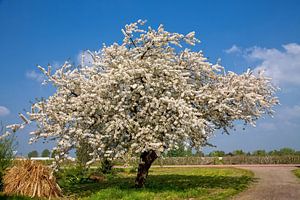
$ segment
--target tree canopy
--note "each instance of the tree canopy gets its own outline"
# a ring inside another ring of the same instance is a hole
[[[42,157],[50,157],[50,151],[48,149],[44,149],[41,154]]]
[[[115,43],[109,46],[104,45],[100,51],[93,52],[88,51],[93,60],[91,66],[83,65],[76,67],[67,62],[53,73],[49,65],[47,69],[39,67],[47,77],[47,81],[52,83],[56,88],[56,92],[51,96],[33,104],[31,110],[27,115],[19,114],[24,123],[8,126],[14,131],[33,121],[37,123],[37,129],[31,133],[33,142],[41,138],[55,139],[56,143],[56,153],[55,160],[60,161],[68,157],[70,150],[80,146],[85,140],[91,148],[90,154],[92,159],[87,164],[91,163],[100,157],[113,158],[123,158],[128,155],[140,155],[146,159],[151,154],[154,159],[166,150],[176,149],[182,141],[188,142],[190,146],[197,149],[207,144],[208,139],[216,129],[222,129],[226,132],[234,126],[234,121],[241,120],[248,124],[255,125],[255,121],[264,114],[272,114],[272,108],[278,101],[274,94],[276,90],[268,79],[260,72],[256,75],[250,70],[240,75],[226,70],[219,64],[212,64],[204,57],[202,52],[195,52],[187,48],[187,45],[194,45],[200,41],[195,38],[195,33],[191,32],[185,35],[167,32],[162,24],[156,29],[151,28],[143,29],[144,21],[139,21],[125,26],[122,30],[124,37],[122,44]]]
[[[39,155],[38,151],[34,150],[28,153],[28,158],[36,157],[40,156]]]

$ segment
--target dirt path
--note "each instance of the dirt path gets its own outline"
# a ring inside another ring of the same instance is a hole
[[[243,192],[234,198],[234,200],[300,200],[300,181],[297,177],[292,174],[291,170],[295,169],[295,167],[288,166],[282,167],[284,166],[242,166],[238,168],[248,169],[254,172],[257,179],[253,186],[248,189],[247,191]]]

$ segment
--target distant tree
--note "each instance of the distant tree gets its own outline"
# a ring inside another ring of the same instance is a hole
[[[224,157],[225,156],[225,152],[224,151],[220,151],[216,150],[218,151],[213,151],[209,153],[209,156],[212,157]]]
[[[247,154],[242,150],[235,150],[231,153],[235,156],[239,156]]]
[[[255,150],[257,151],[253,151],[252,154],[254,156],[266,156],[267,154],[268,153],[264,150]]]
[[[167,156],[170,157],[186,157],[191,156],[193,155],[192,150],[192,148],[186,145],[183,142],[179,144],[177,149],[173,149],[167,152]]]
[[[28,153],[28,158],[37,157],[39,156],[38,151],[35,150]]]
[[[48,149],[44,149],[42,152],[41,156],[44,157],[50,157],[50,151]]]
[[[234,156],[232,152],[228,152],[225,156]]]
[[[285,147],[286,148],[281,148],[279,151],[280,155],[295,155],[296,153],[296,151],[294,149]]]
[[[268,155],[273,156],[280,156],[280,152],[277,150],[272,150],[268,152]]]

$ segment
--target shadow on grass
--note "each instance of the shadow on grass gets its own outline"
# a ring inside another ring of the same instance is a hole
[[[204,189],[233,189],[237,191],[240,191],[246,188],[253,179],[251,177],[245,176],[234,177],[230,176],[213,176],[191,175],[181,175],[172,174],[168,175],[149,175],[146,184],[145,188],[141,189],[156,193],[171,191],[169,192],[175,191],[179,192],[197,188]],[[68,195],[69,194],[74,194],[81,197],[90,195],[98,191],[105,189],[115,188],[120,190],[133,191],[139,190],[134,188],[134,177],[114,177],[109,180],[101,182],[95,183],[75,184],[69,187],[63,187],[64,192]]]
[[[31,200],[33,199],[29,197],[19,196],[11,196],[5,195],[1,193],[0,194],[0,199],[3,200]]]

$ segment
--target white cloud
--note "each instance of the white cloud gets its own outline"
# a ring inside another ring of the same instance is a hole
[[[44,78],[44,75],[33,70],[29,71],[27,71],[25,75],[27,78],[38,81],[39,82],[43,82]]]
[[[241,53],[242,52],[241,48],[234,44],[231,48],[225,50],[224,49],[225,53],[230,54],[237,53]]]
[[[252,59],[258,61],[259,61],[259,65],[255,69],[256,71],[261,70],[265,70],[265,74],[273,79],[274,83],[275,83],[281,86],[283,85],[290,84],[297,86],[300,86],[300,45],[295,43],[289,43],[291,44],[282,45],[283,50],[272,48],[271,49],[258,47],[254,47],[244,51],[246,58]]]
[[[10,114],[10,110],[4,106],[0,106],[0,116],[5,116]]]

